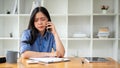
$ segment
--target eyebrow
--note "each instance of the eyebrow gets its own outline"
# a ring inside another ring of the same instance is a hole
[[[40,17],[43,18],[47,18],[45,17]],[[37,18],[36,16],[35,18]]]

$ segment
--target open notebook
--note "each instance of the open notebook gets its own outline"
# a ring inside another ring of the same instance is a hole
[[[50,63],[61,62],[70,61],[70,59],[66,58],[59,58],[53,57],[55,58],[51,57],[53,58],[49,57],[51,58],[29,58],[27,61],[27,63],[41,63],[39,62],[44,63]]]

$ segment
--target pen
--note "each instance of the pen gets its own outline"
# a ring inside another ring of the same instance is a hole
[[[39,62],[39,64],[44,65],[48,63]]]
[[[84,64],[84,61],[82,59],[81,63]]]

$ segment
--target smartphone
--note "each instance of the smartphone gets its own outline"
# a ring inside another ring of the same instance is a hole
[[[46,29],[49,31],[51,31],[51,28]],[[47,26],[47,27],[51,27],[49,26],[51,25]]]
[[[51,28],[46,29],[49,31],[51,31]],[[46,26],[49,27],[50,27],[50,25]]]

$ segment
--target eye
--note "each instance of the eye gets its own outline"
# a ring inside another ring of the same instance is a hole
[[[38,20],[38,18],[35,18],[35,22],[39,21]]]
[[[41,18],[41,21],[45,21],[47,19],[45,18]]]

